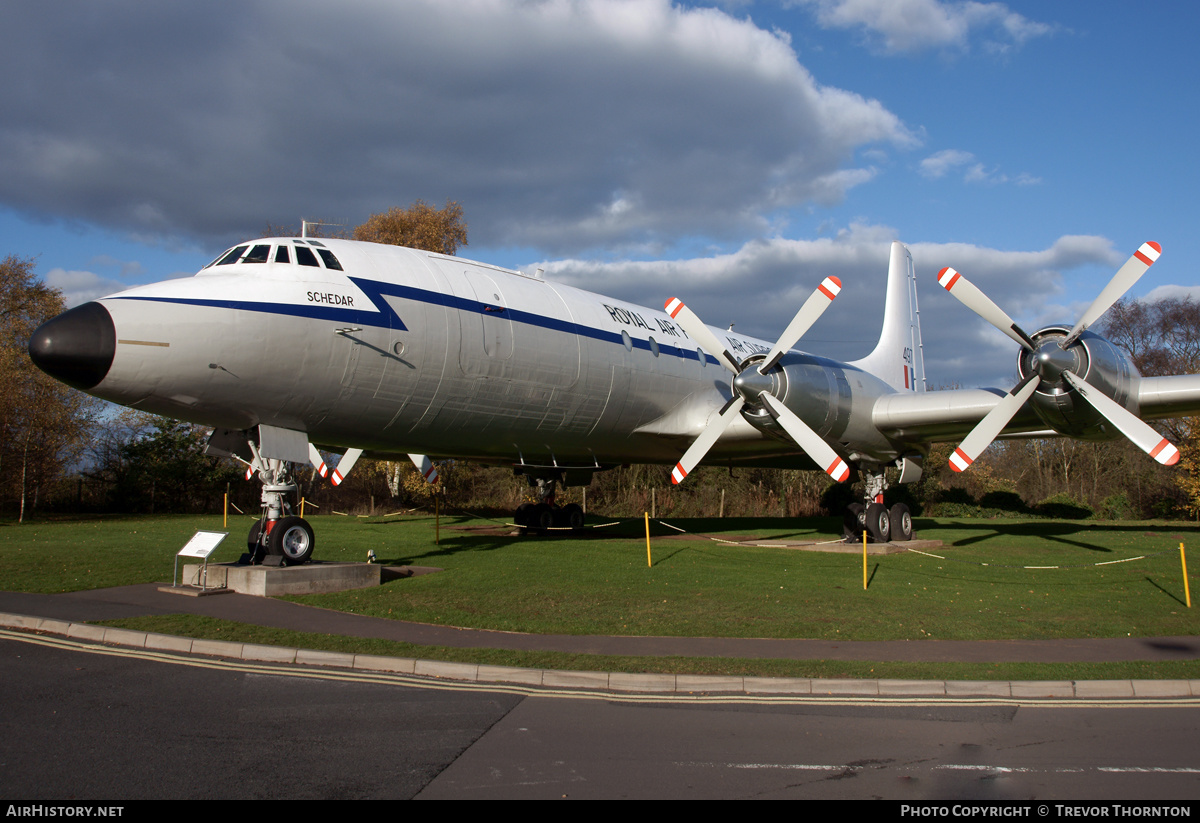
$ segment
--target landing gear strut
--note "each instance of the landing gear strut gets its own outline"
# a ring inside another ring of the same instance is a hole
[[[537,503],[522,503],[515,512],[514,521],[520,527],[541,532],[554,528],[564,528],[577,531],[583,528],[585,517],[583,510],[578,504],[571,503],[560,507],[555,503],[556,485],[562,481],[559,477],[538,477],[528,476],[529,485],[536,488]]]
[[[250,529],[247,539],[249,557],[251,564],[299,566],[311,559],[315,545],[314,531],[306,520],[292,514],[292,506],[288,498],[298,489],[290,474],[290,464],[282,460],[262,458],[252,441],[250,445],[254,458],[253,464],[263,485],[262,496],[262,516]]]
[[[847,542],[859,542],[865,530],[872,542],[881,543],[896,541],[910,541],[913,535],[912,518],[910,508],[905,503],[896,503],[889,509],[884,503],[884,492],[889,485],[883,469],[874,470],[862,469],[866,485],[863,503],[853,503],[848,506],[844,518],[843,531]]]

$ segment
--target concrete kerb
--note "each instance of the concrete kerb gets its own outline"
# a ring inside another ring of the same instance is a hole
[[[0,627],[64,636],[68,638],[157,651],[214,656],[242,660],[387,672],[458,681],[649,694],[728,694],[831,697],[869,697],[887,699],[926,697],[1021,699],[1179,699],[1200,697],[1200,680],[1024,681],[933,681],[782,678],[621,673],[546,670],[332,652],[181,637],[0,612]]]

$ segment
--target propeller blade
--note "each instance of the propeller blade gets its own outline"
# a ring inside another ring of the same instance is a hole
[[[438,482],[439,476],[437,471],[429,457],[421,454],[408,454],[410,459],[427,482],[432,485]]]
[[[1031,374],[1009,392],[976,426],[950,456],[949,464],[954,471],[961,472],[970,466],[974,461],[996,438],[1012,418],[1032,395],[1041,381],[1038,374]]]
[[[773,396],[764,392],[759,397],[767,409],[780,424],[795,443],[836,481],[842,482],[850,476],[849,465],[831,448],[829,444],[780,401]]]
[[[328,474],[328,466],[324,461],[316,447],[310,442],[308,445],[310,462],[316,469],[321,478],[325,478]]]
[[[1032,352],[1036,349],[1027,334],[1017,326],[1010,316],[980,290],[953,268],[947,267],[938,272],[938,281],[944,288],[977,314],[997,328],[1027,350]]]
[[[1088,308],[1065,340],[1060,345],[1065,349],[1070,346],[1086,328],[1094,322],[1131,288],[1158,258],[1161,253],[1161,246],[1155,242],[1148,242],[1143,244],[1117,272],[1104,289]]]
[[[820,317],[840,292],[842,285],[838,278],[831,276],[825,278],[800,309],[783,333],[765,360],[758,368],[759,373],[765,375],[787,351],[791,349],[796,343]]]
[[[362,453],[362,449],[347,449],[332,473],[332,483],[336,486],[341,484],[350,472]]]
[[[719,410],[717,420],[712,420],[686,451],[672,471],[672,483],[678,485],[693,470],[737,416],[745,402],[743,397],[736,395]]]
[[[1064,370],[1063,378],[1098,411],[1137,446],[1163,465],[1174,465],[1179,459],[1179,451],[1169,440],[1122,406],[1072,372]]]
[[[665,310],[703,350],[714,357],[727,369],[736,376],[739,372],[739,362],[720,342],[703,321],[678,298],[672,298],[665,303]]]

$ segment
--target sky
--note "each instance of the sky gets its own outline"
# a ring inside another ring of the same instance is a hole
[[[1200,58],[1193,47],[1200,6],[1182,2],[943,2],[939,0],[730,0],[714,3],[655,0],[215,0],[201,4],[62,0],[0,5],[0,256],[36,257],[38,273],[73,305],[141,283],[190,275],[233,244],[306,217],[352,226],[394,205],[458,201],[469,226],[469,243],[459,254],[656,308],[677,295],[708,322],[773,341],[824,275],[838,275],[844,291],[798,348],[843,359],[864,356],[878,337],[890,241],[909,245],[917,273],[929,386],[1012,386],[1016,347],[937,286],[935,273],[947,265],[960,270],[1029,331],[1050,323],[1073,323],[1117,269],[1145,240],[1160,242],[1164,255],[1129,293],[1141,299],[1200,294],[1195,200],[1200,171],[1193,138],[1200,126]]]

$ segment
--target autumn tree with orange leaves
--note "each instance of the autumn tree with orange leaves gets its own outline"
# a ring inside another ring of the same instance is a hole
[[[372,215],[362,224],[354,229],[353,239],[357,240],[410,247],[451,255],[455,254],[459,246],[467,246],[467,226],[463,219],[463,209],[456,201],[448,201],[442,209],[437,210],[422,200],[418,200],[407,208],[394,207],[385,212]]]

